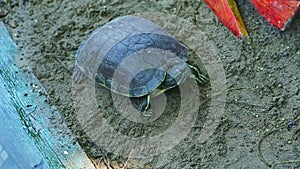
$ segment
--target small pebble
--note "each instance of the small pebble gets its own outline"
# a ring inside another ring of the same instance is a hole
[[[45,92],[42,91],[44,90],[38,89],[38,92],[40,96],[45,95]]]
[[[0,9],[0,17],[2,17],[6,16],[9,12],[8,10],[4,9]]]
[[[279,106],[280,105],[283,104],[284,100],[283,96],[282,98],[281,96],[278,101]]]

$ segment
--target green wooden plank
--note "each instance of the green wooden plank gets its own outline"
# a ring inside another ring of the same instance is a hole
[[[46,93],[46,91],[32,73],[25,73],[20,70],[15,63],[14,57],[19,54],[19,50],[10,37],[9,33],[3,23],[0,20],[0,85],[1,99],[0,105],[1,121],[7,121],[4,123],[0,123],[1,129],[0,145],[3,150],[0,149],[0,158],[1,156],[1,152],[4,152],[4,156],[10,152],[12,152],[12,148],[7,148],[7,142],[2,140],[11,140],[17,142],[13,145],[13,149],[18,149],[18,156],[22,156],[21,161],[14,161],[18,165],[28,165],[20,167],[23,168],[33,167],[37,164],[36,168],[62,168],[79,169],[83,168],[90,169],[94,169],[93,165],[79,145],[75,140],[65,124],[61,121],[62,117],[55,107],[50,105],[46,102],[47,98],[45,95],[40,95],[41,92]],[[12,131],[7,131],[6,135],[2,134],[6,128],[12,128]],[[25,149],[19,148],[19,146],[26,144]]]
[[[11,101],[10,95],[7,91],[3,83],[3,80],[0,76],[0,89],[1,93],[0,102],[1,106],[0,107],[0,117],[1,121],[0,126],[0,134],[1,132],[0,141],[0,168],[7,169],[18,169],[31,168],[35,165],[39,164],[39,163],[43,164],[43,167],[48,169],[49,167],[46,162],[44,165],[43,161],[45,160],[42,155],[39,151],[35,146],[28,136],[26,131],[23,128],[23,124],[21,123],[21,119],[18,115],[18,113],[14,107],[14,105]]]

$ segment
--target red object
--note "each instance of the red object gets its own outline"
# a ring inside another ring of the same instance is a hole
[[[268,22],[276,27],[281,30],[285,30],[296,13],[298,11],[300,3],[300,0],[251,0],[252,3],[255,7],[260,15],[262,15],[267,21]]]
[[[234,0],[204,0],[204,1],[208,6],[225,26],[230,29],[233,33],[235,35],[240,38],[242,38],[242,36],[248,36],[245,26],[241,17],[239,13],[238,9]]]

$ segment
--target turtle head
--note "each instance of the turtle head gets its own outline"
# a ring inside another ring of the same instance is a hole
[[[185,63],[185,61],[179,58],[175,58],[169,61],[168,62],[168,68],[165,77],[165,79],[161,86],[162,88],[167,89],[174,87],[183,83],[189,76],[191,72],[189,67],[187,63]]]

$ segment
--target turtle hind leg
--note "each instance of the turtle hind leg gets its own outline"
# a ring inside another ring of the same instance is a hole
[[[76,83],[79,83],[85,79],[86,77],[83,72],[82,72],[78,66],[75,66],[72,76],[72,80]]]
[[[192,78],[196,80],[199,84],[202,84],[206,82],[207,81],[207,77],[203,74],[201,72],[198,67],[191,65],[189,65],[190,70],[191,68],[192,74],[191,73],[190,78]]]

